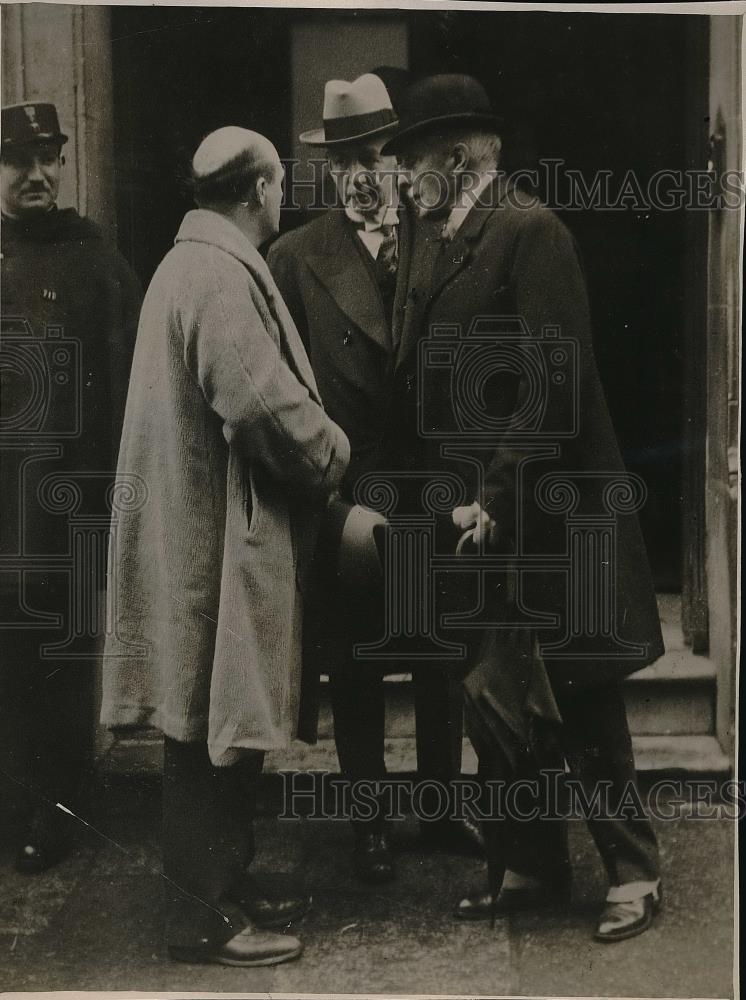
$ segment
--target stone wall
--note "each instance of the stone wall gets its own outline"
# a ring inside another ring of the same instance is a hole
[[[733,757],[735,729],[737,616],[738,440],[740,357],[742,236],[743,208],[710,211],[709,230],[707,339],[708,343],[707,462],[706,508],[708,597],[710,621],[710,657],[718,668],[717,734],[725,750]],[[710,96],[711,166],[716,172],[743,171],[741,18],[733,16],[712,16],[710,39]]]
[[[70,138],[63,151],[66,159],[59,200],[61,207],[72,206],[93,218],[113,233],[115,229],[110,15],[107,7],[33,3],[2,5],[2,104],[46,98],[56,104],[63,130]]]

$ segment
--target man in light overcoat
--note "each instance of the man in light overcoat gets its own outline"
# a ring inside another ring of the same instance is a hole
[[[207,136],[193,158],[196,209],[185,216],[173,247],[157,270],[146,295],[138,332],[118,466],[109,568],[112,624],[105,651],[103,721],[111,727],[154,724],[165,734],[163,857],[168,887],[167,941],[172,959],[246,966],[275,964],[301,953],[295,937],[266,932],[262,927],[286,924],[302,911],[302,900],[266,900],[246,873],[252,854],[252,816],[264,751],[286,748],[298,725],[304,576],[321,510],[341,481],[350,455],[347,437],[325,412],[299,335],[257,247],[278,232],[283,173],[276,151],[264,136],[229,126]]]

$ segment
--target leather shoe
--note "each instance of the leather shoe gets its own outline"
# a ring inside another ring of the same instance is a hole
[[[484,857],[485,841],[479,824],[469,816],[462,819],[431,823],[424,822],[420,823],[421,839],[424,846],[428,849],[463,855]]]
[[[298,939],[290,935],[280,934],[260,929],[251,923],[227,942],[214,951],[206,951],[198,949],[170,946],[169,951],[170,958],[177,961],[199,963],[209,963],[240,967],[266,966],[279,964],[294,959],[302,953],[302,944]]]
[[[662,891],[659,885],[655,890],[633,900],[617,901],[607,900],[594,936],[595,940],[602,942],[614,942],[628,939],[643,933],[651,926],[654,916],[659,913],[662,905]]]
[[[361,880],[375,884],[380,884],[393,880],[395,876],[393,857],[386,833],[382,831],[356,831],[355,837],[356,841],[353,853],[353,866],[356,874]]]
[[[566,906],[570,900],[570,884],[564,882],[555,884],[543,882],[536,885],[512,888],[501,888],[493,909],[492,902],[492,895],[487,891],[472,893],[461,900],[453,912],[453,916],[461,920],[490,920],[492,916],[503,917],[519,912],[546,908]]]
[[[253,877],[247,875],[242,881],[238,892],[234,892],[231,897],[253,923],[260,928],[275,928],[284,927],[302,918],[308,911],[311,901],[310,897],[297,893],[290,893],[282,895],[268,894]]]
[[[63,860],[71,852],[71,839],[64,827],[64,822],[48,809],[44,808],[35,814],[18,851],[14,862],[16,870],[24,874],[39,874]]]

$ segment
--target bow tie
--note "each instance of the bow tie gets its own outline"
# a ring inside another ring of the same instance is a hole
[[[369,232],[381,232],[385,235],[395,228],[398,223],[386,223],[382,221],[360,220],[354,220],[355,230]]]
[[[367,218],[350,206],[346,206],[345,213],[348,218],[358,231],[376,232],[380,231],[384,226],[396,226],[399,222],[399,217],[398,212],[395,206],[388,206],[377,217]]]

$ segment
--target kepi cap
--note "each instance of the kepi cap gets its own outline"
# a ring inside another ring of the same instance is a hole
[[[36,142],[57,142],[61,145],[68,141],[68,136],[61,131],[56,108],[53,103],[31,101],[3,107],[1,113],[2,149],[8,150]]]

